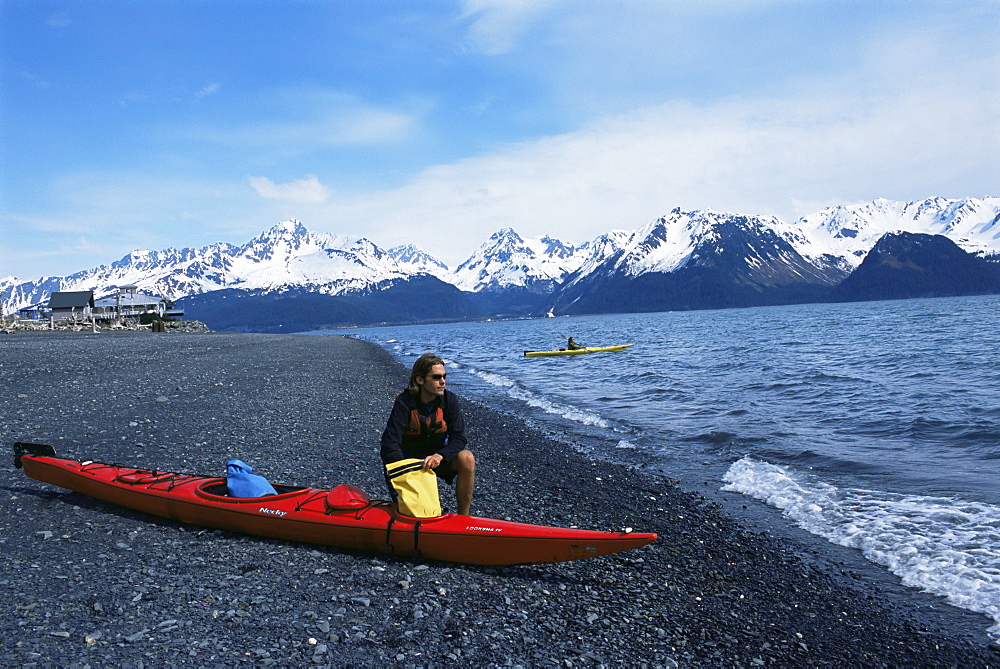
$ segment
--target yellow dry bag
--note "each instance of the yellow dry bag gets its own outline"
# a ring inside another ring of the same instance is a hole
[[[438,490],[437,475],[431,470],[423,471],[423,459],[405,459],[385,465],[388,478],[397,494],[398,509],[403,514],[418,518],[428,518],[442,515]]]

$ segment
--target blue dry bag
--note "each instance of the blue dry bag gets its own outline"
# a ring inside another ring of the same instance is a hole
[[[272,485],[263,477],[252,473],[252,467],[240,460],[235,459],[227,462],[226,468],[227,472],[227,485],[230,496],[242,498],[258,497],[278,494]]]

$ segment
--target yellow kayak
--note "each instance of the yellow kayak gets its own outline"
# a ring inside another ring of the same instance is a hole
[[[600,352],[616,352],[624,350],[633,345],[631,344],[597,347],[585,347],[577,349],[563,349],[548,351],[524,351],[524,357],[530,357],[563,356],[568,356],[580,354]]]

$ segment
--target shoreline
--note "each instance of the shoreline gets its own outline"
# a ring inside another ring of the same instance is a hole
[[[587,459],[509,416],[467,400],[462,403],[478,473],[473,514],[533,523],[658,532],[655,544],[618,555],[553,565],[489,568],[410,561],[262,539],[181,525],[119,508],[28,479],[7,460],[0,470],[0,495],[4,508],[0,585],[9,605],[0,623],[10,641],[5,660],[15,664],[166,665],[258,665],[405,666],[456,663],[469,666],[525,665],[734,666],[990,666],[1000,662],[985,632],[990,620],[904,588],[897,579],[838,547],[736,518],[722,508],[651,473]],[[48,442],[62,455],[192,473],[220,473],[229,458],[239,457],[274,482],[321,487],[353,482],[377,497],[385,497],[377,441],[392,402],[408,374],[383,348],[346,335],[175,334],[164,338],[129,332],[104,336],[56,332],[43,337],[16,334],[0,339],[0,407],[4,449],[17,440]],[[454,509],[453,490],[442,487],[442,504]]]

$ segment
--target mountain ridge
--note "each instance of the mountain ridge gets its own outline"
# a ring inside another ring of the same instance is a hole
[[[855,271],[831,291],[830,299],[836,301],[860,301],[1000,293],[1000,262],[990,262],[964,251],[953,241],[945,236],[903,232],[893,232],[883,235]]]
[[[406,291],[418,284],[453,305],[457,318],[606,312],[634,302],[628,292],[641,291],[643,310],[746,306],[818,299],[855,272],[883,236],[899,232],[944,236],[963,252],[978,258],[1000,258],[1000,198],[962,199],[931,198],[913,203],[881,199],[859,205],[829,207],[790,224],[775,217],[676,208],[632,231],[614,230],[576,247],[549,236],[524,238],[511,228],[500,229],[454,271],[411,243],[385,250],[366,239],[312,231],[296,219],[281,222],[240,246],[222,242],[195,249],[135,250],[116,262],[63,277],[46,277],[26,282],[10,277],[0,280],[4,314],[42,302],[55,290],[94,290],[99,298],[126,284],[174,300],[197,303],[198,297],[225,289],[247,297],[271,293],[369,299],[381,291]],[[374,309],[370,316],[381,322],[386,315]],[[431,277],[436,281],[411,283],[418,277]],[[457,301],[449,285],[465,297]]]

